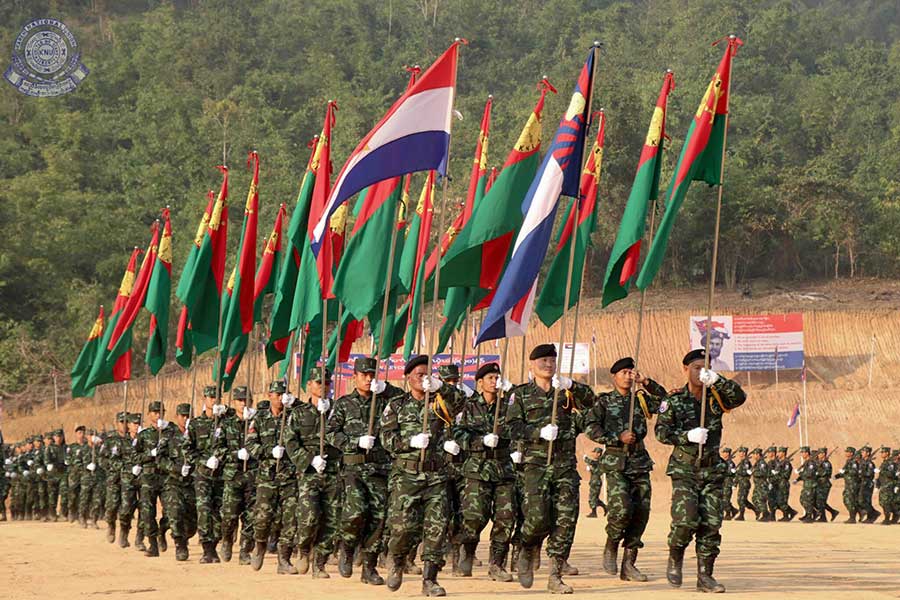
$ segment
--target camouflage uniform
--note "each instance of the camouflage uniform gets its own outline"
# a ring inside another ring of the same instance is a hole
[[[856,448],[848,447],[845,452],[852,453],[851,457],[847,459],[843,468],[835,475],[835,479],[844,479],[843,500],[849,514],[848,523],[855,523],[857,513],[860,512],[860,518],[862,517],[860,508],[858,504],[859,486],[859,465],[855,456]]]
[[[87,521],[92,518],[93,512],[96,505],[96,499],[101,493],[101,489],[105,494],[105,488],[101,487],[101,481],[105,483],[105,474],[99,464],[99,443],[92,443],[86,450],[86,456],[80,479],[79,508],[79,516],[83,527],[87,527]],[[87,435],[98,438],[97,433],[89,430]],[[95,466],[93,472],[89,469],[91,465]]]
[[[828,500],[832,484],[832,466],[828,457],[827,447],[819,451],[826,455],[823,459],[817,460],[816,477],[816,485],[815,506],[819,521],[825,521],[825,513],[827,509],[832,515],[832,521],[838,512],[828,505]]]
[[[138,476],[133,475],[132,468],[138,464],[139,458],[135,450],[137,442],[136,433],[133,438],[130,432],[126,434],[127,440],[120,449],[121,455],[120,485],[121,497],[118,516],[120,525],[119,546],[124,548],[129,546],[128,537],[131,527],[132,519],[137,508],[140,490],[140,480]],[[143,416],[139,413],[129,413],[126,417],[127,422],[131,424],[140,424]],[[135,538],[135,548],[143,551],[143,533],[138,526]]]
[[[735,477],[737,469],[734,461],[731,457],[731,448],[723,448],[721,453],[730,455],[726,461],[726,474],[723,483],[723,493],[722,497],[723,505],[723,518],[728,521],[738,513],[731,501],[735,483]]]
[[[105,502],[105,518],[108,528],[108,541],[112,543],[115,539],[115,527],[117,516],[120,510],[122,497],[121,488],[124,447],[132,445],[127,433],[121,433],[117,431],[108,436],[101,451],[101,455],[106,463]],[[117,414],[117,422],[125,423],[127,415],[121,412]]]
[[[876,467],[874,461],[871,459],[871,449],[867,447],[870,453],[870,457],[865,459],[860,456],[859,461],[859,483],[857,499],[857,507],[861,518],[864,513],[866,516],[866,522],[874,522],[880,514],[874,507],[872,502],[875,486]]]
[[[34,439],[35,446],[31,452],[31,458],[33,462],[31,469],[33,476],[31,479],[33,487],[33,511],[36,520],[44,520],[47,509],[47,485],[43,441],[41,436],[37,435]]]
[[[188,437],[187,429],[183,432],[177,427],[163,429],[163,442],[159,459],[159,469],[164,478],[162,490],[162,502],[164,511],[168,517],[173,539],[176,545],[176,560],[181,561],[188,559],[188,540],[197,533],[197,507],[193,476],[189,469],[183,468],[190,463],[184,451],[184,443]],[[191,404],[183,403],[176,407],[176,415],[189,415],[191,411]],[[188,475],[183,474],[186,469]]]
[[[805,512],[804,516],[800,520],[804,522],[813,522],[817,516],[816,511],[816,489],[818,480],[817,475],[818,465],[815,459],[809,456],[804,461],[797,470],[797,481],[802,481],[803,485],[800,496],[800,502]],[[810,449],[806,448],[807,453]]]
[[[67,512],[69,521],[73,522],[78,519],[78,504],[80,496],[81,475],[85,465],[90,462],[90,448],[86,441],[79,444],[71,444],[67,446],[67,483],[68,505]]]
[[[770,465],[761,455],[753,467],[752,475],[753,489],[753,503],[757,508],[756,520],[766,521],[773,520],[769,508],[770,482],[769,483],[770,471]]]
[[[66,478],[65,451],[65,444],[57,444],[53,441],[45,447],[44,457],[45,467],[47,470],[47,481],[48,519],[58,520],[57,508],[60,496],[60,486],[62,481]],[[62,430],[56,430],[53,435],[62,436]]]
[[[9,493],[11,485],[10,480],[11,469],[13,462],[8,453],[8,447],[4,444],[0,443],[0,459],[4,463],[0,469],[0,521],[7,521],[6,510],[6,503]],[[0,442],[2,442],[2,433],[0,433]]]
[[[879,467],[875,484],[879,492],[879,503],[882,508],[884,516],[884,524],[890,524],[895,500],[894,488],[897,484],[897,468],[896,463],[890,458],[890,449],[882,446],[881,451],[887,453],[884,457]]]
[[[223,460],[227,450],[225,444],[222,418],[202,413],[190,419],[187,429],[187,435],[183,442],[183,451],[193,472],[197,509],[199,538],[204,551],[203,563],[220,562],[215,547],[221,537],[221,507],[223,491]],[[208,398],[214,396],[216,391],[214,386],[207,386],[203,394]],[[206,465],[213,456],[217,460],[216,469],[211,469]]]
[[[745,456],[735,467],[734,477],[737,488],[737,501],[738,513],[735,519],[743,522],[746,509],[749,508],[756,513],[757,509],[754,503],[750,501],[751,481],[751,476],[753,471],[753,467],[749,458]],[[747,448],[742,447],[739,451],[747,452]]]
[[[238,459],[237,455],[240,449],[245,447],[245,427],[250,424],[233,409],[229,409],[223,420],[223,428],[228,451],[225,456],[223,473],[224,487],[222,506],[222,539],[223,559],[228,562],[231,556],[231,547],[235,540],[239,517],[241,521],[240,540],[241,564],[249,564],[249,555],[254,545],[252,512],[255,504],[256,490],[256,477],[258,464],[255,458],[248,458],[247,462]],[[234,398],[245,399],[249,396],[248,390],[242,386],[234,388]]]
[[[166,450],[165,444],[176,438],[177,426],[170,422],[165,422],[164,428],[159,429],[156,422],[139,432],[135,449],[137,464],[141,466],[140,479],[139,525],[149,542],[147,556],[158,556],[158,538],[162,537],[169,526],[168,519],[164,505],[162,517],[157,523],[157,501],[161,501],[165,474],[160,467],[160,458]],[[149,404],[149,412],[160,412],[161,403],[156,401]]]
[[[603,480],[603,473],[600,467],[600,460],[603,454],[603,449],[600,447],[594,448],[595,458],[585,455],[584,460],[586,468],[589,473],[589,494],[588,503],[591,510],[587,517],[596,517],[596,508],[602,507],[605,515],[607,512],[607,507],[600,499],[602,494]]]

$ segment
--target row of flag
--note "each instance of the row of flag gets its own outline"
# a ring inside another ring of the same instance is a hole
[[[214,374],[227,392],[235,379],[255,323],[267,324],[266,359],[270,366],[282,361],[281,376],[288,370],[287,356],[297,349],[306,357],[301,375],[303,384],[327,345],[328,363],[346,360],[353,342],[363,335],[368,321],[375,355],[383,358],[401,346],[408,356],[420,338],[424,303],[443,299],[443,321],[434,350],[442,352],[471,312],[486,310],[474,344],[525,334],[533,311],[548,327],[563,315],[565,283],[571,269],[570,309],[580,300],[585,257],[596,222],[606,123],[603,111],[591,112],[599,52],[595,44],[580,71],[568,107],[545,154],[541,157],[542,115],[547,93],[558,93],[546,78],[539,81],[537,101],[500,170],[488,168],[492,97],[485,104],[465,201],[431,249],[437,188],[446,183],[459,47],[459,39],[424,72],[411,68],[408,88],[357,146],[332,182],[331,142],[339,107],[328,101],[322,132],[310,143],[310,155],[285,237],[282,232],[287,210],[282,204],[258,260],[260,156],[251,151],[247,166],[253,171],[233,272],[225,276],[228,212],[228,169],[222,165],[220,192],[210,195],[174,295],[180,303],[174,360],[189,368],[196,356],[217,348],[219,359]],[[644,290],[658,273],[674,221],[691,181],[720,184],[731,61],[741,41],[733,35],[691,124],[664,202],[665,211],[641,269],[639,265],[647,215],[658,194],[668,97],[675,85],[672,72],[665,74],[604,279],[603,306],[625,297],[632,283]],[[167,208],[152,228],[147,251],[133,250],[115,302],[107,320],[102,309],[72,371],[72,396],[89,396],[97,385],[131,378],[132,328],[142,307],[149,311],[151,331],[145,361],[153,375],[165,364],[172,280],[171,227]],[[539,295],[538,276],[552,240],[555,255]],[[412,173],[425,172],[424,184],[413,205],[411,195]],[[561,230],[551,239],[562,196],[569,197]],[[348,201],[356,195],[352,229],[347,236]],[[274,297],[268,319],[262,313],[266,295]],[[598,133],[589,147],[587,135],[596,120]],[[336,323],[328,340],[324,340],[326,322]]]

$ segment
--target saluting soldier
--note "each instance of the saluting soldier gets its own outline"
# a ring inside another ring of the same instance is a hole
[[[722,436],[724,414],[744,404],[747,396],[738,384],[705,367],[705,350],[699,349],[687,353],[683,359],[683,370],[687,384],[667,397],[667,410],[660,412],[655,428],[656,438],[663,443],[674,447],[666,470],[672,481],[671,526],[668,539],[669,555],[667,578],[671,586],[680,587],[682,580],[682,567],[685,548],[695,538],[698,564],[697,589],[706,592],[724,592],[725,588],[713,578],[714,563],[720,551],[721,537],[721,488],[726,466],[719,455],[719,447]],[[701,404],[705,396],[707,404],[704,423],[700,422]]]
[[[580,480],[575,453],[575,440],[580,431],[579,414],[594,405],[594,395],[589,387],[557,374],[557,350],[553,344],[542,344],[535,347],[529,355],[532,381],[514,387],[510,392],[507,425],[511,440],[523,442],[523,508],[524,520],[521,532],[521,547],[517,567],[519,584],[528,589],[533,585],[533,575],[542,541],[547,538],[547,553],[552,560],[547,589],[555,593],[571,593],[573,589],[562,581],[574,537],[578,514]],[[552,417],[555,393],[558,399],[555,423]]]
[[[636,372],[634,360],[629,356],[615,361],[610,369],[614,390],[598,395],[596,403],[584,414],[584,432],[592,440],[606,445],[606,451],[599,464],[607,479],[608,512],[606,529],[607,538],[603,554],[603,568],[610,576],[619,573],[617,561],[618,548],[621,542],[624,549],[620,576],[622,580],[642,582],[648,580],[635,565],[638,550],[643,547],[642,537],[649,519],[651,504],[651,491],[650,474],[654,465],[644,444],[651,419],[667,410],[666,390],[653,380]],[[632,386],[640,386],[634,392],[634,403],[631,407]],[[629,430],[629,419],[634,422]]]
[[[239,565],[250,564],[250,557],[254,545],[252,512],[255,504],[257,463],[256,459],[250,457],[245,446],[245,432],[250,421],[255,415],[252,394],[246,386],[235,386],[232,391],[232,398],[236,407],[228,410],[222,421],[227,452],[224,456],[223,477],[222,523],[221,558],[225,563],[231,560],[233,547],[237,534],[239,519],[241,523],[239,550]]]

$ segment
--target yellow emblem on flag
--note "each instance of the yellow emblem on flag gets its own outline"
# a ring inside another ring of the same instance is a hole
[[[537,113],[532,112],[526,125],[523,129],[514,147],[519,152],[530,152],[540,145],[542,132],[541,117]]]
[[[711,81],[703,98],[699,106],[696,114],[696,118],[700,119],[704,113],[710,113],[710,123],[712,123],[715,117],[715,111],[723,92],[722,87],[721,75],[717,72]]]
[[[645,146],[657,147],[660,143],[662,135],[662,131],[664,116],[664,112],[662,107],[657,106],[654,111],[645,141]]]

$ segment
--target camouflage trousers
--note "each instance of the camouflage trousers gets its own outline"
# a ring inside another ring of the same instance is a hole
[[[198,474],[194,479],[194,485],[196,500],[196,509],[198,517],[198,530],[201,543],[206,542],[218,543],[221,538],[221,512],[223,492],[223,479],[215,477],[206,477]]]
[[[672,477],[671,525],[668,540],[669,548],[686,548],[690,543],[692,538],[696,538],[696,549],[698,558],[714,558],[718,555],[721,542],[720,528],[722,523],[722,509],[721,504],[722,484],[721,479],[700,477],[690,478]]]
[[[769,513],[768,502],[769,495],[768,486],[768,482],[764,480],[760,481],[754,479],[753,484],[753,488],[752,501],[759,513]]]
[[[60,495],[60,488],[62,477],[53,476],[47,479],[47,489],[46,496],[48,509],[51,513],[56,514]]]
[[[78,513],[81,519],[88,519],[92,518],[94,505],[100,504],[96,501],[101,494],[101,487],[96,476],[97,470],[93,473],[87,471],[82,475],[80,483],[80,494],[78,508]]]
[[[515,493],[515,504],[516,516],[515,527],[511,541],[512,545],[517,545],[521,544],[522,530],[524,523],[524,513],[523,509],[524,503],[524,474],[517,464],[516,466],[514,487]]]
[[[163,509],[168,517],[173,539],[181,539],[188,540],[196,534],[198,522],[196,497],[193,482],[188,478],[174,478],[170,476],[164,481],[162,491],[162,499]]]
[[[139,526],[143,534],[148,537],[155,537],[166,531],[169,527],[169,523],[164,506],[162,516],[157,523],[157,504],[161,499],[163,487],[164,476],[158,473],[143,473],[141,477],[141,482],[139,508]]]
[[[603,483],[602,471],[598,468],[591,471],[591,474],[589,482],[589,492],[588,505],[592,510],[596,510],[600,505]]]
[[[879,486],[879,503],[882,508],[882,512],[886,515],[893,512],[897,501],[896,496],[893,491],[893,487],[895,484],[891,482],[890,484]]]
[[[340,506],[341,485],[336,472],[317,473],[313,470],[298,476],[297,525],[297,545],[301,552],[309,552],[315,547],[318,554],[328,555],[334,552]]]
[[[67,513],[71,519],[78,516],[78,507],[80,496],[80,483],[81,479],[79,474],[73,470],[67,473]]]
[[[775,495],[777,508],[783,512],[788,511],[790,508],[789,504],[790,490],[790,480],[788,479],[780,478],[775,485]]]
[[[482,530],[486,527],[488,520],[493,521],[490,536],[491,548],[496,556],[503,556],[512,540],[516,525],[517,513],[516,483],[514,479],[493,482],[467,477],[464,481],[464,485],[461,497],[461,526],[454,540],[455,544],[478,543]]]
[[[140,486],[139,479],[129,474],[122,474],[120,482],[121,497],[118,516],[119,516],[120,526],[126,529],[130,529],[132,521],[135,511],[138,507],[138,498],[140,490]]]
[[[736,483],[737,491],[737,504],[739,509],[746,510],[749,506],[750,501],[751,481],[749,478],[738,478]]]
[[[857,494],[857,511],[869,513],[874,512],[874,508],[872,502],[874,491],[874,482],[870,481],[865,481],[861,483],[860,482]]]
[[[69,490],[68,475],[65,471],[60,475],[59,496],[59,509],[61,517],[66,518],[68,515],[68,508]]]
[[[292,478],[265,479],[258,476],[253,521],[254,538],[256,542],[267,542],[274,527],[277,532],[280,522],[280,530],[278,534],[278,545],[293,547],[296,537],[297,491],[297,481]]]
[[[348,547],[353,548],[359,546],[364,553],[380,554],[382,550],[383,536],[387,511],[388,483],[385,476],[368,466],[349,468],[345,466],[341,474],[341,485],[343,489],[343,497],[338,535],[341,541]]]
[[[573,543],[579,508],[579,477],[574,466],[568,464],[547,466],[534,464],[526,464],[523,473],[523,510],[524,520],[521,531],[521,544],[526,547],[537,548],[547,538],[546,552],[550,557],[567,559]]]
[[[859,486],[857,482],[848,479],[844,479],[843,502],[849,513],[854,514],[860,510],[858,503]]]
[[[800,496],[800,503],[807,515],[812,515],[816,510],[816,482],[813,480],[804,480]]]
[[[240,471],[231,479],[224,482],[222,505],[222,538],[234,541],[237,537],[236,533],[239,518],[241,522],[240,535],[241,540],[253,540],[253,512],[256,495],[256,473],[254,469],[246,472]]]
[[[422,560],[434,563],[440,568],[444,563],[444,554],[448,527],[450,518],[447,480],[444,475],[432,472],[417,473],[395,470],[391,477],[392,483],[387,521],[390,532],[388,551],[393,556],[407,556],[419,542],[423,542]]]
[[[105,485],[105,520],[108,525],[114,525],[116,521],[121,505],[122,500],[121,487],[121,476],[119,470],[113,470],[107,474]]]
[[[447,541],[453,541],[457,539],[461,530],[463,518],[462,499],[463,493],[466,483],[466,478],[461,475],[461,463],[449,463],[447,471],[449,475],[448,484],[449,520],[448,522]],[[453,459],[458,459],[462,455],[459,455]]]
[[[722,497],[723,503],[726,507],[731,504],[731,499],[733,494],[734,484],[735,481],[733,477],[726,477],[723,483],[723,492]]]
[[[824,512],[828,501],[832,485],[829,479],[821,480],[821,479],[817,481],[816,489],[815,502],[816,510],[820,513]]]
[[[48,505],[47,494],[47,481],[43,477],[45,476],[39,476],[34,485],[35,488],[34,493],[33,509],[42,511],[47,509]]]
[[[641,540],[649,519],[651,506],[651,486],[649,473],[639,473],[627,474],[621,471],[607,471],[606,475],[607,479],[608,510],[606,531],[609,539],[616,541],[623,540],[623,548],[642,548],[643,544]]]

